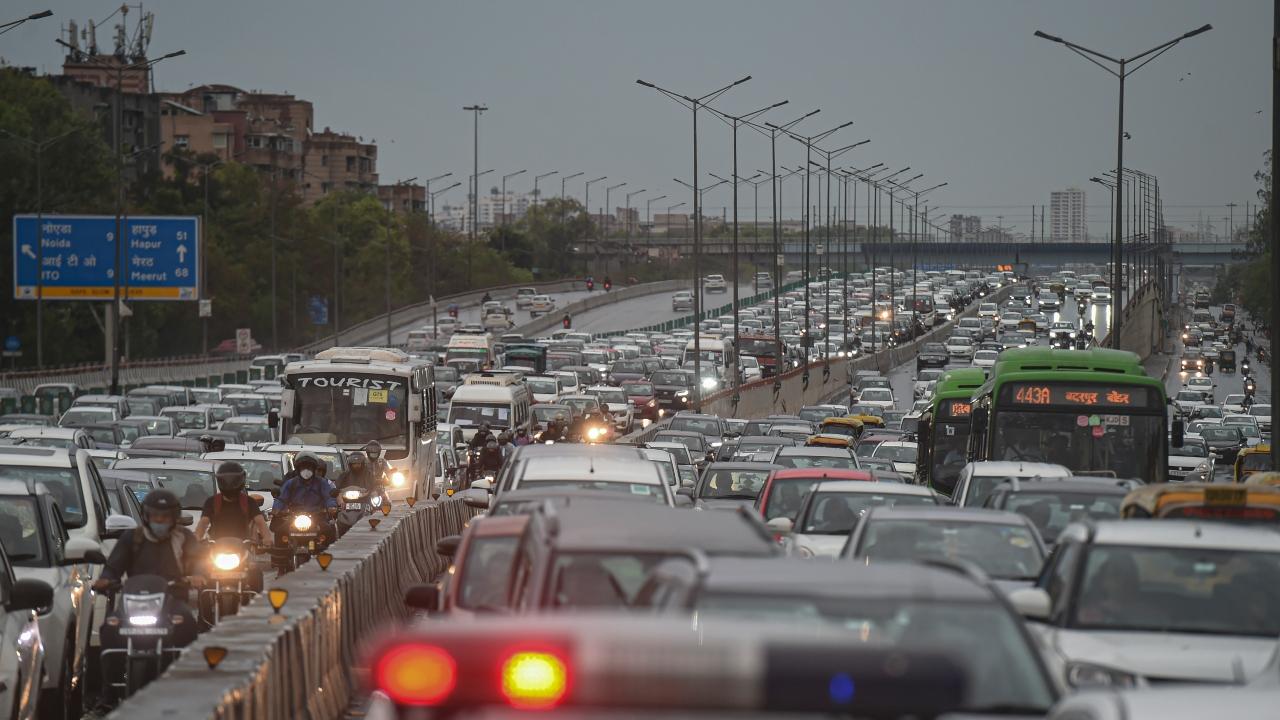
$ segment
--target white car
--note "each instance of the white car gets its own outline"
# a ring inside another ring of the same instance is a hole
[[[745,355],[739,358],[739,363],[741,370],[744,383],[751,382],[763,378],[762,369],[757,358]]]
[[[531,375],[525,377],[525,384],[532,396],[534,403],[555,403],[561,395],[559,381],[554,377],[542,375]]]
[[[555,302],[549,295],[534,295],[529,302],[528,309],[532,317],[536,317],[541,314],[545,314],[554,311],[556,307]]]
[[[1168,459],[1167,481],[1172,482],[1212,482],[1215,458],[1208,448],[1205,442],[1197,437],[1185,437],[1182,447],[1170,447]]]
[[[913,393],[915,399],[919,399],[929,397],[933,386],[945,371],[942,369],[933,368],[923,369],[918,371],[914,382]]]
[[[974,352],[972,363],[974,367],[978,367],[989,373],[998,360],[999,352],[994,350],[986,349],[981,349]]]
[[[1183,389],[1176,394],[1173,399],[1173,403],[1177,407],[1181,414],[1189,416],[1196,407],[1206,403],[1205,398],[1202,392],[1197,390]]]
[[[974,344],[971,338],[958,336],[954,336],[947,339],[944,344],[950,357],[963,360],[970,361],[973,359],[974,351]]]
[[[440,337],[445,337],[453,334],[461,325],[461,321],[455,317],[447,315],[436,318],[433,334]]]
[[[1196,390],[1205,394],[1207,399],[1211,401],[1215,393],[1216,383],[1209,377],[1193,377],[1186,380],[1185,385],[1185,389]]]
[[[1261,418],[1250,414],[1231,414],[1224,416],[1221,420],[1221,424],[1225,426],[1238,425],[1252,425],[1261,429]],[[1269,416],[1269,406],[1261,406],[1266,408]],[[1253,405],[1255,409],[1259,405]]]
[[[517,309],[528,309],[533,297],[539,294],[536,288],[530,287],[525,287],[516,289],[515,296],[515,305]]]
[[[1095,304],[1107,304],[1111,302],[1112,297],[1109,290],[1101,289],[1094,289],[1092,297]]]
[[[882,411],[890,411],[894,410],[896,404],[892,389],[886,388],[869,387],[861,391],[858,397],[857,404],[874,407]]]
[[[977,312],[978,318],[990,318],[994,319],[999,317],[999,308],[997,304],[993,303],[981,303]]]
[[[952,495],[952,504],[963,507],[982,507],[986,500],[997,486],[1011,478],[1022,480],[1041,479],[1052,480],[1069,478],[1072,472],[1064,466],[1050,463],[1013,461],[980,461],[965,464],[959,474]]]
[[[800,558],[836,558],[860,516],[869,508],[917,505],[938,505],[943,503],[934,491],[918,485],[850,480],[830,480],[817,483],[808,492],[789,534],[783,533],[783,545],[785,553]],[[790,518],[780,518],[791,524]]]
[[[905,441],[887,441],[879,444],[871,453],[871,457],[889,461],[893,463],[894,469],[899,473],[909,478],[915,475],[918,452],[917,443]]]
[[[712,274],[705,277],[703,283],[704,292],[727,292],[727,283],[723,275],[717,274]]]
[[[1248,414],[1256,419],[1261,431],[1268,434],[1271,432],[1271,404],[1253,404],[1249,409]]]
[[[1019,324],[1024,317],[1020,312],[1012,311],[1014,312],[1007,311],[1002,313],[999,319],[999,325],[1001,330],[1007,330],[1012,331],[1017,329]]]
[[[1242,684],[1260,675],[1276,651],[1274,568],[1280,565],[1280,535],[1269,529],[1228,523],[1170,520],[1155,522],[1108,520],[1069,524],[1059,537],[1057,549],[1042,574],[1044,585],[1011,591],[1009,601],[1030,621],[1029,627],[1064,668],[1067,685],[1075,689],[1108,689],[1174,683]]]
[[[672,311],[691,310],[694,308],[694,300],[693,293],[689,291],[678,291],[672,295]]]
[[[37,612],[49,607],[54,600],[52,587],[36,579],[17,577],[4,550],[0,546],[0,584],[7,589],[6,602],[0,609],[0,706],[9,709],[9,717],[17,719],[35,719],[41,695],[41,677],[47,648],[53,641],[42,638]],[[62,703],[70,698],[55,698],[54,711],[65,707]]]
[[[100,565],[106,560],[100,544],[84,537],[71,539],[61,521],[53,492],[34,478],[0,480],[0,539],[13,567],[14,577],[45,583],[53,589],[53,602],[39,614],[40,637],[44,642],[44,675],[42,704],[67,708],[69,716],[78,717],[83,711],[83,690],[86,680],[87,656],[93,629],[93,596],[90,590],[94,573],[93,563]]]

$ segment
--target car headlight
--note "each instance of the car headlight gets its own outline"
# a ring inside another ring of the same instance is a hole
[[[406,482],[406,477],[402,471],[396,471],[391,474],[390,481],[393,486],[398,488],[404,486]]]
[[[701,384],[703,389],[710,390],[714,389],[718,386],[718,382],[713,378],[703,378]]]
[[[1080,662],[1072,662],[1067,664],[1066,675],[1068,683],[1074,688],[1134,688],[1137,684],[1137,676],[1131,673],[1095,664]]]
[[[312,520],[310,516],[306,515],[296,515],[293,521],[293,526],[295,530],[306,531],[312,527]]]
[[[236,570],[240,565],[241,561],[239,554],[233,553],[216,553],[213,558],[213,564],[216,569],[225,572]]]
[[[343,496],[344,499],[350,501],[357,501],[361,499],[361,491],[353,489],[344,491]]]

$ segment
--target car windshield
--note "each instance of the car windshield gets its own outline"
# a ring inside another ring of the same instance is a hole
[[[1091,629],[1268,637],[1274,639],[1280,632],[1280,554],[1239,549],[1222,550],[1193,547],[1136,547],[1093,544],[1088,551],[1083,577],[1069,621],[1072,627]]]
[[[819,476],[801,478],[775,478],[769,486],[769,493],[764,499],[764,518],[766,522],[779,517],[786,517],[794,520],[802,505],[805,496],[817,482],[823,479]]]
[[[459,404],[455,402],[450,404],[448,422],[452,423],[464,428],[473,427],[486,423],[492,427],[505,429],[510,426],[510,420],[511,404],[498,405],[468,404]]]
[[[611,373],[620,373],[645,374],[645,367],[643,362],[636,360],[624,360],[615,362],[611,367]]]
[[[530,392],[534,394],[558,394],[560,388],[558,383],[555,379],[545,378],[526,378],[526,384]]]
[[[1224,441],[1239,442],[1241,439],[1241,435],[1235,427],[1212,426],[1203,428],[1200,433],[1201,437],[1207,441]]]
[[[64,525],[69,528],[83,527],[86,522],[85,508],[83,491],[77,471],[71,468],[49,467],[27,467],[15,465],[0,465],[0,480],[16,480],[24,483],[28,480],[46,485],[54,497],[61,512]]]
[[[1031,529],[1025,526],[993,522],[979,522],[948,520],[938,517],[922,520],[892,519],[878,520],[873,517],[866,525],[854,555],[884,561],[918,561],[927,559],[966,560],[977,565],[994,578],[1024,580],[1034,579],[1038,575],[1044,557]]]
[[[177,497],[185,510],[201,510],[205,501],[217,492],[215,476],[212,471],[181,469],[163,467],[161,468],[147,468],[143,469],[160,487],[172,491]]]
[[[831,454],[806,454],[802,451],[797,452],[781,452],[773,463],[783,467],[804,469],[809,468],[857,469],[858,465],[855,459],[845,451]]]
[[[1248,414],[1255,417],[1271,417],[1271,406],[1267,404],[1265,405],[1254,405],[1250,407]]]
[[[871,388],[862,392],[859,398],[859,402],[877,402],[888,401],[892,402],[893,395],[891,390],[878,388]]]
[[[694,452],[701,453],[705,452],[705,442],[703,438],[699,436],[669,435],[664,433],[660,433],[654,437],[654,442],[668,442],[677,443],[685,446],[689,451]]]
[[[489,537],[473,536],[469,544],[469,550],[461,565],[463,569],[458,588],[457,603],[459,607],[475,610],[498,609],[508,607],[512,568],[519,536],[495,536]]]
[[[797,524],[799,532],[807,534],[833,534],[846,535],[851,532],[859,519],[867,510],[877,507],[916,506],[932,506],[938,504],[932,496],[869,492],[819,492],[813,499],[808,507],[807,515],[800,518]]]
[[[566,421],[571,417],[572,411],[570,408],[557,406],[555,407],[544,407],[532,407],[532,413],[536,422],[543,424],[548,423],[558,415],[564,415]]]
[[[180,429],[206,429],[208,426],[206,414],[202,411],[165,411],[165,416],[172,418],[177,424]]]
[[[295,412],[298,419],[290,431],[307,442],[330,445],[363,444],[374,439],[386,445],[405,445],[408,429],[407,377],[386,375],[347,375],[336,373],[317,373],[297,376],[290,380],[296,389]]]
[[[1163,417],[1156,415],[1096,415],[1088,416],[1067,412],[1033,412],[998,410],[992,459],[1016,461],[1055,463],[1081,473],[1092,471],[1111,471],[1116,477],[1149,478],[1165,463],[1163,440],[1166,430]]]
[[[768,475],[768,470],[713,469],[704,472],[702,485],[699,489],[699,498],[729,498],[754,500],[761,490]]]
[[[34,497],[23,495],[0,495],[0,542],[9,560],[16,567],[48,567],[50,564],[44,536],[39,508]]]
[[[625,393],[629,395],[642,396],[652,396],[654,393],[654,386],[650,383],[624,383],[622,387]]]
[[[1183,446],[1179,448],[1172,448],[1171,454],[1176,456],[1193,457],[1207,457],[1209,453],[1206,445],[1202,442],[1197,442],[1189,440],[1185,440]]]
[[[721,435],[721,428],[719,420],[679,415],[672,419],[668,427],[669,429],[697,433],[701,435],[713,437],[718,439]]]
[[[237,396],[226,398],[225,403],[234,406],[238,415],[261,415],[265,416],[269,411],[268,402],[265,397],[249,396]]]
[[[903,445],[891,445],[887,443],[883,443],[875,448],[872,457],[882,458],[890,460],[894,462],[911,463],[915,463],[917,459],[918,449],[916,446]]]
[[[574,397],[564,399],[563,402],[572,407],[575,412],[579,415],[584,415],[588,412],[593,412],[599,409],[599,403],[595,397]]]
[[[268,442],[274,439],[272,431],[268,424],[264,422],[227,422],[223,424],[222,430],[235,433],[242,443],[261,442]]]
[[[619,404],[623,405],[627,404],[628,400],[627,396],[621,389],[616,390],[606,390],[594,391],[594,393],[600,401],[606,404]]]
[[[994,603],[948,602],[917,598],[841,597],[808,597],[801,588],[796,593],[777,595],[709,591],[699,594],[696,612],[699,617],[775,620],[833,625],[852,633],[851,643],[885,644],[903,648],[956,653],[972,671],[966,702],[957,711],[971,710],[979,715],[986,708],[1027,708],[1027,714],[1044,715],[1053,703],[1055,693],[1031,644],[1025,640],[1017,619]]]
[[[156,417],[144,420],[143,431],[146,435],[167,437],[173,435],[175,431],[173,420],[163,417]]]
[[[277,461],[261,460],[233,457],[225,460],[221,459],[215,461],[219,463],[229,460],[240,464],[246,472],[246,488],[250,490],[269,491],[277,487],[275,480],[283,480],[283,471],[281,463]],[[320,457],[329,463],[332,469],[333,464],[327,459]],[[334,477],[335,473],[331,470],[329,476]]]
[[[61,418],[60,424],[65,426],[89,424],[97,422],[107,421],[114,418],[114,414],[111,410],[104,408],[80,407],[68,410]]]
[[[1003,509],[1017,512],[1028,518],[1036,527],[1045,541],[1053,543],[1069,523],[1078,521],[1119,518],[1124,495],[1116,492],[1106,493],[1069,492],[1056,493],[1052,492],[1020,491],[1009,495]]]
[[[655,553],[615,553],[569,552],[557,554],[552,570],[552,579],[545,602],[546,607],[562,609],[623,609],[629,607],[643,584],[650,570],[669,556]]]

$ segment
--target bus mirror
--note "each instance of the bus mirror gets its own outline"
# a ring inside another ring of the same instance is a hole
[[[291,421],[295,419],[295,390],[287,388],[282,391],[281,396],[279,415]]]
[[[422,396],[415,393],[411,393],[408,398],[408,421],[418,423],[423,422],[424,416],[424,404]]]
[[[975,434],[985,434],[988,420],[988,410],[983,407],[973,408],[972,415],[972,422]]]
[[[1172,424],[1171,441],[1172,446],[1176,448],[1183,448],[1185,437],[1185,425],[1183,419],[1175,419]]]

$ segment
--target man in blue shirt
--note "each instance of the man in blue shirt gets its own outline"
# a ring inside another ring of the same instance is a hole
[[[295,456],[293,471],[285,479],[273,504],[272,517],[272,531],[276,533],[288,533],[288,528],[284,523],[289,515],[295,513],[308,513],[313,515],[315,522],[323,524],[321,531],[329,541],[337,537],[328,519],[337,511],[336,488],[332,482],[318,473],[321,460],[312,453],[304,451]]]

